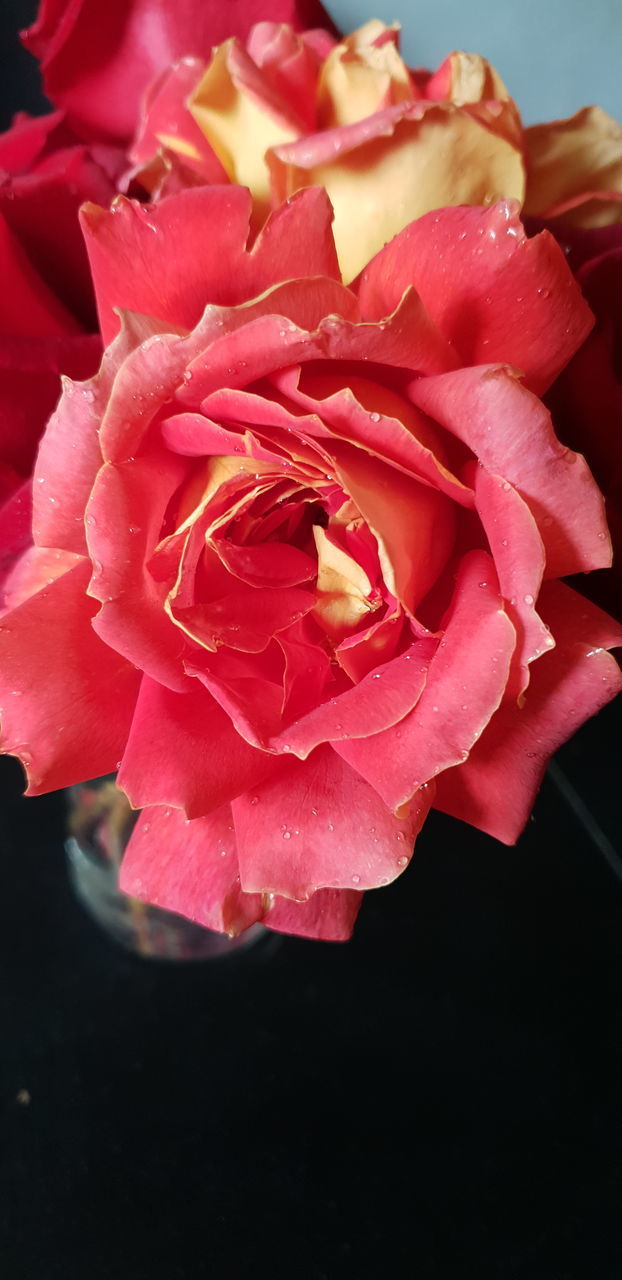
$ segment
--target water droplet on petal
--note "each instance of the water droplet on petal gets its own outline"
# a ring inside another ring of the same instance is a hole
[[[352,877],[352,883],[356,885],[360,883],[361,878],[359,874],[353,874]]]

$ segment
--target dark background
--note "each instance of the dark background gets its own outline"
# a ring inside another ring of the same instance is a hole
[[[245,1279],[266,1274],[294,1280],[367,1280],[379,1276],[516,1280],[621,1280],[622,1115],[621,1108],[622,884],[603,856],[608,841],[620,848],[620,705],[593,720],[557,757],[564,777],[589,811],[578,816],[554,780],[547,779],[525,834],[513,850],[436,813],[427,823],[411,867],[398,883],[366,898],[354,939],[343,947],[284,938],[236,957],[190,967],[132,959],[101,936],[71,895],[64,870],[62,797],[21,800],[21,771],[14,761],[0,760],[0,1274],[3,1280],[131,1280]],[[2,104],[6,123],[14,106],[38,109],[35,64],[6,38]],[[4,2],[3,28],[22,26],[35,7]]]

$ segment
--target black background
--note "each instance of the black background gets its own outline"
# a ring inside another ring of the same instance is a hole
[[[345,946],[278,938],[236,957],[194,966],[169,966],[128,957],[100,934],[71,896],[64,871],[62,797],[22,800],[19,766],[0,760],[0,1028],[0,1274],[3,1280],[183,1280],[206,1276],[231,1280],[267,1274],[303,1280],[356,1280],[379,1276],[521,1280],[618,1280],[622,1274],[622,1136],[621,1109],[622,886],[553,782],[547,779],[524,837],[511,850],[441,815],[431,815],[408,871],[398,883],[366,898],[354,939]],[[620,709],[613,705],[560,752],[559,763],[610,840],[620,846]],[[34,63],[7,43],[3,108],[38,105]],[[2,14],[8,28],[24,22],[34,6],[12,4]]]

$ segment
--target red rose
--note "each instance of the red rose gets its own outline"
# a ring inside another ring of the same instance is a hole
[[[107,349],[100,373],[86,384],[70,383],[44,437],[36,469],[33,559],[56,554],[58,577],[3,618],[0,645],[4,749],[22,757],[32,794],[114,770],[134,804],[143,808],[123,865],[127,890],[217,928],[235,932],[262,917],[271,927],[323,937],[348,936],[363,890],[392,881],[407,863],[416,834],[433,803],[510,842],[518,837],[552,750],[620,688],[620,671],[605,650],[622,637],[610,619],[556,579],[609,563],[602,499],[582,458],[560,446],[539,398],[582,340],[592,320],[559,250],[547,233],[528,241],[512,208],[444,210],[413,223],[370,263],[354,292],[340,284],[327,202],[321,191],[305,191],[274,213],[254,245],[247,245],[251,198],[242,188],[192,189],[148,208],[120,199],[111,211],[86,209],[84,223]]]
[[[6,579],[18,551],[30,540],[30,476],[41,432],[60,394],[60,373],[86,378],[97,369],[102,344],[96,334],[96,313],[88,263],[78,220],[78,208],[85,198],[109,202],[115,190],[109,172],[119,160],[110,152],[100,152],[97,157],[71,134],[59,111],[38,119],[18,116],[10,129],[0,136],[0,268],[3,283],[0,311],[0,610],[7,602],[5,596]]]

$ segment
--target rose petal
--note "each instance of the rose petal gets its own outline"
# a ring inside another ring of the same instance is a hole
[[[444,770],[465,759],[501,702],[516,641],[514,628],[501,607],[496,576],[491,558],[483,552],[472,552],[463,559],[446,623],[444,636],[431,663],[425,688],[414,710],[395,727],[368,739],[335,743],[334,749],[375,788],[386,804],[396,811],[414,795],[421,786]]]
[[[226,172],[187,108],[187,99],[199,80],[204,70],[204,62],[198,58],[183,57],[172,66],[167,67],[155,83],[151,85],[143,105],[143,112],[137,136],[129,156],[136,166],[147,163],[161,147],[169,148],[181,156],[185,163],[198,173],[205,183],[226,183]]]
[[[121,867],[120,884],[123,892],[151,904],[179,914],[207,928],[235,936],[262,918],[266,906],[261,895],[249,895],[241,891],[236,856],[236,846],[230,807],[226,805],[211,814],[191,822],[178,810],[161,806],[145,809],[138,820],[127,847]]]
[[[622,125],[598,107],[590,106],[582,109],[570,118],[526,128],[525,135],[529,178],[525,206],[526,214],[552,217],[569,207],[577,211],[571,221],[574,226],[595,226],[622,220]],[[589,207],[595,196],[601,196],[596,209]]]
[[[315,599],[311,592],[292,587],[288,589],[254,588],[247,590],[235,590],[221,599],[187,608],[173,608],[173,615],[187,635],[214,652],[223,644],[244,653],[258,653],[265,649],[276,632],[283,630],[297,621],[312,609]]]
[[[499,477],[491,475],[483,466],[472,467],[477,510],[488,539],[507,612],[517,632],[517,643],[505,696],[519,698],[529,683],[529,664],[554,643],[547,626],[543,623],[534,607],[540,590],[545,563],[544,547],[535,522],[526,504],[515,490]]]
[[[436,645],[433,640],[422,640],[409,647],[407,651],[385,664],[381,664],[364,676],[358,684],[318,705],[304,716],[269,740],[268,746],[280,751],[287,750],[304,761],[318,745],[325,742],[374,737],[377,733],[400,722],[417,703],[424,687],[429,667]]]
[[[326,941],[346,941],[350,938],[362,902],[363,894],[354,890],[338,890],[326,889],[317,891],[305,902],[301,903],[275,896],[272,904],[263,918],[263,924],[274,931]]]
[[[241,882],[246,892],[264,890],[301,901],[305,900],[319,888],[367,888],[385,884],[396,878],[408,863],[415,838],[429,810],[428,796],[424,791],[404,818],[397,819],[382,802],[377,794],[327,746],[321,746],[305,762],[294,761],[289,771],[238,798],[233,804]]]
[[[416,404],[464,441],[486,468],[516,487],[535,517],[546,552],[546,576],[554,578],[611,564],[611,549],[604,513],[603,500],[583,457],[562,446],[554,435],[549,413],[538,399],[523,387],[509,371],[495,367],[463,370],[419,381],[411,386],[411,395]]]
[[[410,412],[412,405],[386,387],[379,388],[365,378],[347,377],[353,388],[333,389],[338,382],[338,375],[307,375],[304,369],[287,368],[272,375],[272,381],[290,400],[315,414],[323,436],[330,432],[361,447],[365,454],[391,463],[409,473],[427,481],[433,489],[450,497],[461,506],[472,507],[473,492],[448,470],[435,452],[444,453],[439,432],[419,414]],[[304,424],[309,434],[315,434],[312,421],[305,419]],[[324,448],[331,447],[323,440]]]
[[[358,291],[363,317],[376,320],[394,309],[407,286],[415,286],[439,331],[454,344],[465,364],[501,361],[514,365],[525,374],[528,387],[540,394],[548,387],[580,345],[592,326],[593,318],[556,242],[546,231],[528,240],[520,220],[518,203],[505,200],[491,208],[443,208],[412,223],[379,252],[360,277]]]
[[[524,178],[521,152],[502,135],[492,131],[490,112],[465,111],[448,103],[404,102],[377,112],[356,123],[304,137],[298,141],[278,146],[268,153],[274,203],[281,201],[303,186],[322,185],[327,191],[335,210],[334,235],[345,282],[352,280],[387,241],[415,218],[442,206],[490,203],[503,197],[523,198]]]
[[[191,688],[181,666],[186,647],[183,635],[171,622],[163,608],[168,586],[155,581],[144,561],[159,540],[162,522],[169,500],[185,474],[184,461],[172,453],[117,465],[107,464],[98,473],[87,509],[86,524],[90,551],[93,561],[93,573],[88,593],[102,602],[102,608],[92,623],[99,636],[136,666],[171,689],[182,692]]]
[[[339,279],[330,229],[332,213],[324,192],[302,193],[281,209],[276,210],[252,248],[248,247],[251,204],[248,190],[233,186],[204,186],[184,190],[155,204],[145,205],[119,197],[110,211],[90,204],[83,206],[81,217],[97,298],[101,327],[105,342],[109,342],[119,328],[115,308],[156,316],[176,328],[191,329],[198,322],[207,304],[234,306],[256,296],[276,282],[302,275],[330,275]]]
[[[82,561],[3,619],[0,629],[0,690],[2,729],[1,751],[19,756],[29,776],[28,794],[39,794],[114,771],[127,737],[140,682],[139,673],[98,639],[90,622],[97,605],[85,595],[91,565]]]
[[[186,816],[193,819],[211,812],[281,768],[281,762],[251,747],[236,733],[229,718],[210,694],[196,680],[192,692],[184,694],[173,693],[148,677],[144,677],[117,780],[136,809],[159,803],[184,809]]]
[[[269,147],[297,138],[304,129],[304,122],[298,118],[287,97],[281,95],[271,79],[254,62],[238,39],[230,38],[214,50],[210,62],[188,101],[189,110],[206,138],[218,156],[231,182],[250,188],[257,219],[261,221],[269,209],[269,177],[264,158]]]
[[[523,707],[507,702],[499,709],[466,762],[439,778],[435,806],[485,831],[507,844],[514,844],[528,818],[550,755],[622,688],[622,673],[607,649],[622,644],[622,631],[607,615],[562,583],[544,583],[538,605],[555,639],[556,648],[532,666],[530,684]]]

